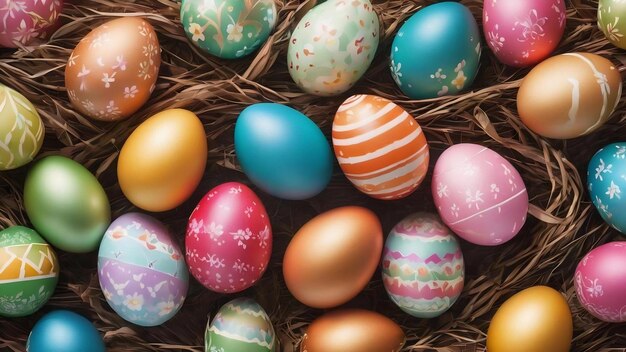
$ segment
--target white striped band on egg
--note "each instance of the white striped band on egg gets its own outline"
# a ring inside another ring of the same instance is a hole
[[[382,199],[397,199],[409,195],[418,187],[426,175],[429,159],[429,150],[425,136],[419,124],[403,108],[384,98],[370,95],[356,95],[349,98],[339,107],[333,123],[332,136],[335,154],[340,165],[347,178],[361,191],[375,198]]]

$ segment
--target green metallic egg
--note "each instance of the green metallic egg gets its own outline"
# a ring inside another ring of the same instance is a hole
[[[58,282],[59,270],[58,260],[53,248],[40,236],[32,229],[20,226],[11,226],[0,232],[0,315],[10,317],[20,317],[29,315],[40,309],[52,295]]]
[[[227,303],[221,307],[211,322],[207,327],[205,333],[205,352],[224,352],[235,351],[258,352],[273,352],[277,350],[277,339],[271,322],[268,316],[261,306],[255,301],[249,298],[237,298]]]
[[[24,194],[24,203],[26,211],[35,229],[54,246],[65,251],[77,253],[86,253],[96,249],[110,222],[110,206],[106,193],[94,175],[77,162],[62,156],[48,156],[37,162],[29,172],[25,181]]]
[[[626,49],[626,1],[622,0],[598,0],[597,22],[598,26],[610,42],[619,48]]]
[[[41,148],[44,137],[44,126],[38,113],[30,101],[15,90],[0,84],[0,170],[8,170],[20,167],[26,164],[32,160]]]
[[[208,53],[224,59],[234,59],[246,56],[260,47],[268,38],[270,33],[276,24],[277,12],[274,0],[182,0],[181,11],[181,21],[187,36],[195,46]]]

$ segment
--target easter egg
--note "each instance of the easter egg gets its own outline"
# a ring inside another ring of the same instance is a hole
[[[449,229],[443,225],[437,216],[429,213],[416,213],[408,216],[395,225],[387,237],[383,251],[382,262],[382,277],[385,288],[393,302],[410,315],[421,318],[431,318],[441,315],[453,305],[460,295],[464,284],[464,261],[459,242]]]
[[[348,179],[362,192],[378,199],[396,199],[408,196],[419,186],[427,173],[429,158],[429,148],[424,134],[415,119],[399,106],[385,98],[369,95],[356,95],[347,99],[339,108],[333,121],[332,136],[334,151],[340,166]]]
[[[611,43],[619,48],[626,49],[626,38],[624,38],[624,33],[626,33],[626,26],[623,19],[626,17],[626,3],[621,0],[598,0],[597,19],[597,25]]]
[[[480,35],[476,21],[468,8],[461,4],[454,2],[441,2],[424,7],[409,18],[400,28],[393,41],[391,51],[391,74],[396,83],[405,95],[413,99],[425,99],[459,93],[471,85],[477,73],[480,59],[481,51]]]
[[[45,130],[44,125],[37,111],[30,101],[18,92],[6,86],[0,84],[0,171],[14,169],[31,162],[42,146]]]
[[[65,71],[65,82],[71,103],[77,111],[87,116],[98,120],[111,121],[127,118],[139,110],[148,100],[155,87],[161,60],[161,51],[156,33],[153,28],[146,20],[136,17],[122,17],[105,23],[94,29],[81,40],[72,52],[68,60]]]
[[[579,302],[587,311],[597,318],[606,322],[621,323],[626,322],[626,280],[626,241],[617,241],[602,245],[592,250],[581,260],[576,269],[574,280],[574,284]]]
[[[39,236],[36,232],[29,228],[21,226],[12,226],[0,231],[0,316],[17,317],[29,315],[40,309],[52,295],[58,282],[59,270],[59,264],[54,249]]]
[[[97,248],[110,221],[110,204],[106,193],[96,177],[87,169],[78,163],[64,156],[48,156],[38,161],[31,169],[27,175],[24,187],[24,206],[27,214],[35,229],[40,234],[52,245],[67,252],[82,253],[91,252]]]
[[[234,144],[237,158],[244,172],[253,183],[262,190],[278,198],[297,200],[310,198],[321,192],[329,182],[333,172],[333,155],[326,137],[315,123],[302,113],[287,106],[274,103],[258,103],[247,107],[240,114],[235,125]]]
[[[620,72],[610,61],[598,55],[587,53],[566,53],[545,60],[533,68],[523,80],[520,86],[517,97],[517,108],[521,120],[530,130],[544,137],[564,139],[573,138],[589,134],[604,124],[610,117],[620,100],[622,87]]]
[[[173,317],[183,305],[188,289],[188,273],[181,250],[172,235],[162,223],[150,216],[139,213],[127,213],[116,219],[108,228],[101,242],[98,257],[98,275],[101,289],[107,302],[116,313],[129,322],[143,326],[154,326],[162,324]]]
[[[182,24],[187,36],[195,46],[208,53],[221,58],[230,59],[240,58],[248,55],[260,47],[268,38],[276,23],[277,11],[274,0],[251,0],[247,1],[225,0],[206,1],[202,0],[182,0],[180,15]]]
[[[47,1],[31,0],[6,0],[0,10],[0,17],[2,20],[2,26],[0,26],[0,47],[15,48],[32,44],[38,39],[45,39],[57,26],[58,22],[63,6],[63,0],[51,0]]]
[[[26,348],[27,352],[83,352],[87,350],[91,352],[105,352],[105,345],[98,331],[91,322],[84,317],[78,314],[68,310],[55,310],[43,316],[34,326],[28,338]]]
[[[405,335],[401,328],[392,320],[378,313],[360,309],[344,309],[330,312],[323,315],[312,322],[308,327],[301,343],[300,352],[335,352],[358,351],[372,351],[399,352],[405,344]]]
[[[376,215],[368,209],[354,206],[336,208],[318,215],[301,227],[291,240],[285,252],[283,262],[283,274],[287,287],[294,297],[304,304],[316,308],[331,308],[347,302],[363,290],[371,278],[379,263],[383,242],[381,225]]]
[[[125,196],[137,207],[153,212],[158,212],[170,210],[178,206],[191,196],[201,180],[206,166],[208,150],[207,141],[203,125],[199,118],[192,112],[182,109],[168,109],[154,115],[143,122],[135,129],[125,142],[120,152],[117,168],[118,181]]]
[[[185,239],[187,260],[190,272],[202,284],[210,290],[223,293],[239,292],[255,284],[266,270],[272,252],[272,230],[269,217],[261,201],[253,191],[245,185],[237,182],[228,182],[211,189],[200,201],[190,216]]]
[[[483,29],[487,44],[498,60],[507,65],[518,67],[530,66],[546,58],[557,48],[565,29],[566,15],[565,0],[485,0],[483,6]]]
[[[296,84],[303,90],[308,93],[321,96],[331,96],[340,94],[348,90],[362,77],[374,58],[379,43],[379,24],[378,17],[369,0],[355,0],[351,1],[329,0],[309,10],[298,23],[289,40],[287,59],[289,73]]]
[[[236,298],[222,306],[212,320],[207,326],[205,333],[205,352],[222,351],[271,352],[277,351],[277,338],[272,324],[267,314],[261,306],[255,301],[249,298]]]
[[[622,193],[622,189],[626,190],[626,179],[620,176],[626,174],[626,142],[618,142],[606,146],[597,151],[588,164],[587,173],[587,185],[591,199],[602,218],[611,226],[622,233],[626,233],[626,217],[623,210],[626,206],[626,199]]]
[[[442,153],[435,165],[432,181],[432,192],[435,205],[442,220],[452,231],[464,239],[475,244],[491,246],[507,242],[517,234],[525,223],[528,209],[528,196],[525,184],[520,175],[513,165],[493,150],[476,144],[462,143],[451,146]]]
[[[510,297],[497,310],[490,323],[487,334],[487,351],[492,352],[569,352],[573,333],[573,327],[572,316],[567,302],[561,293],[547,286],[535,286],[523,290]]]

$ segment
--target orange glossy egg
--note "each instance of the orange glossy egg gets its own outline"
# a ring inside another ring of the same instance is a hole
[[[405,197],[412,193],[422,182],[427,172],[429,160],[429,148],[424,133],[415,119],[402,108],[391,101],[381,97],[369,95],[356,95],[347,99],[339,108],[335,116],[332,129],[332,136],[334,151],[340,166],[348,179],[361,191],[376,199],[396,199]]]
[[[65,72],[65,82],[70,100],[75,109],[85,115],[95,119],[109,121],[123,119],[130,116],[146,103],[155,87],[161,60],[161,51],[156,33],[151,25],[142,18],[132,17],[123,17],[105,23],[96,28],[84,37],[75,48],[69,57]]]
[[[300,302],[315,308],[330,308],[345,303],[357,295],[367,284],[378,266],[381,255],[383,240],[381,224],[374,213],[362,207],[350,206],[337,208],[318,215],[305,224],[293,237],[286,250],[283,262],[283,272],[285,281],[289,290]]]
[[[202,122],[194,113],[181,109],[169,109],[154,115],[139,125],[127,139],[120,153],[117,170],[119,184],[126,197],[135,205],[142,209],[154,212],[166,211],[174,208],[182,203],[191,195],[198,185],[203,175],[207,159],[207,141]]]

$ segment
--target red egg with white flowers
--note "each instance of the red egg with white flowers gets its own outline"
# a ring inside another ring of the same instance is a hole
[[[256,194],[245,185],[237,182],[228,182],[211,189],[200,201],[189,218],[186,235],[186,259],[191,273],[199,282],[212,291],[223,293],[232,293],[239,292],[255,284],[265,272],[271,255],[272,245],[272,233],[270,221],[264,206]]]

